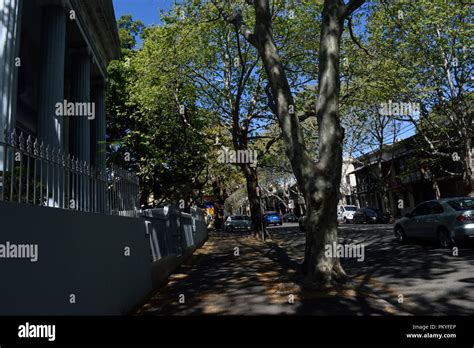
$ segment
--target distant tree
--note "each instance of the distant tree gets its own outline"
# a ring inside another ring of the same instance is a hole
[[[123,15],[117,22],[119,34],[120,41],[122,50],[124,52],[130,51],[137,48],[137,39],[141,34],[145,27],[144,23],[141,21],[134,21],[131,15]]]
[[[175,106],[174,94],[162,93],[169,90],[167,80],[162,78],[162,72],[151,68],[155,62],[154,57],[163,57],[162,47],[153,45],[148,39],[143,44],[144,48],[136,51],[130,51],[135,45],[135,37],[143,27],[141,23],[132,22],[130,15],[119,20],[122,36],[126,41],[121,43],[125,51],[122,60],[112,61],[108,68],[107,112],[108,111],[107,137],[109,161],[134,171],[140,179],[141,187],[141,204],[145,207],[152,207],[162,203],[178,203],[183,202],[187,205],[199,198],[209,179],[207,154],[210,148],[210,141],[190,131]],[[208,116],[204,116],[205,111],[193,103],[195,99],[195,88],[182,80],[183,87],[180,92],[180,97],[188,101],[188,114],[194,119],[188,122],[195,128],[201,130],[207,127]]]

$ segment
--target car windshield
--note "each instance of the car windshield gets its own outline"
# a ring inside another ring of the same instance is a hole
[[[279,214],[277,213],[270,213],[266,216],[273,217],[279,217]]]
[[[371,209],[366,209],[365,211],[368,216],[376,216],[376,214],[377,214],[375,210]]]
[[[243,217],[241,216],[236,216],[232,217],[232,220],[243,220]]]
[[[458,199],[452,200],[447,202],[451,207],[458,211],[469,210],[474,210],[474,198],[466,198],[464,199]]]
[[[355,211],[358,209],[354,206],[346,206],[344,207],[346,211]]]

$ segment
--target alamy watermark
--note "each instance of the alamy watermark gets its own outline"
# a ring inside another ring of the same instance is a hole
[[[394,102],[391,100],[389,100],[388,103],[381,103],[379,109],[379,114],[387,116],[408,116],[419,115],[420,111],[420,103],[412,102]]]
[[[358,262],[363,262],[365,259],[365,248],[364,244],[339,244],[335,242],[331,244],[325,244],[325,256],[329,258],[356,258]]]
[[[253,150],[230,150],[225,148],[218,151],[218,163],[244,164],[248,164],[254,168],[257,166],[257,159],[258,155],[257,151]]]
[[[38,262],[38,244],[16,244],[6,241],[5,244],[0,244],[0,259],[4,258],[5,259],[11,258],[14,259],[28,259],[32,262]]]
[[[86,117],[90,120],[95,119],[95,102],[69,102],[65,99],[63,102],[59,102],[55,104],[56,111],[55,112],[56,116],[62,116],[66,117],[69,116]]]
[[[56,325],[41,325],[31,324],[27,321],[24,325],[19,325],[18,330],[18,338],[46,338],[49,342],[55,341],[56,335]]]

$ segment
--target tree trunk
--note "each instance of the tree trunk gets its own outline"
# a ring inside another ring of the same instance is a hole
[[[327,283],[338,282],[346,279],[345,273],[341,266],[339,258],[325,256],[325,246],[337,243],[337,207],[342,165],[342,154],[344,133],[339,121],[339,99],[340,87],[339,74],[340,42],[343,29],[343,20],[339,16],[341,3],[337,1],[325,1],[322,17],[319,58],[318,95],[316,111],[319,129],[319,161],[316,165],[317,169],[317,175],[311,182],[305,195],[308,207],[308,212],[304,269],[306,280],[310,282]]]
[[[465,144],[463,160],[464,169],[463,176],[463,187],[465,194],[474,197],[474,170],[473,166],[474,158],[474,152],[472,148],[472,141],[470,136],[467,136]]]
[[[306,282],[310,284],[329,284],[347,279],[338,259],[325,254],[326,246],[337,242],[337,206],[342,166],[343,130],[339,121],[339,65],[340,43],[344,20],[340,16],[342,1],[325,1],[321,28],[319,62],[319,89],[316,112],[319,129],[319,160],[316,164],[309,157],[305,147],[303,136],[297,116],[289,111],[294,104],[290,87],[273,39],[271,25],[271,15],[268,9],[268,1],[258,0],[256,28],[257,47],[261,56],[268,77],[285,146],[285,153],[289,159],[300,189],[305,197],[307,207],[306,246],[303,268]]]
[[[441,195],[437,179],[435,175],[433,175],[432,180],[432,186],[435,193],[435,196],[437,200],[441,198]]]
[[[285,152],[290,162],[300,190],[305,197],[307,209],[306,246],[304,266],[305,278],[309,283],[326,284],[342,281],[347,278],[338,258],[325,255],[326,245],[337,242],[337,208],[342,166],[342,155],[344,132],[339,120],[339,99],[340,87],[339,74],[340,44],[344,20],[363,4],[365,0],[350,0],[346,6],[343,0],[325,0],[323,7],[319,57],[318,96],[316,109],[319,137],[319,159],[316,164],[308,154],[299,120],[294,111],[294,101],[288,80],[274,41],[272,25],[272,12],[269,0],[253,0],[256,14],[254,34],[245,25],[241,14],[237,10],[232,16],[224,15],[225,20],[234,25],[258,51],[263,63],[271,91],[270,100],[272,111],[277,115],[285,147]],[[223,15],[223,10],[214,2]]]
[[[246,179],[247,193],[250,206],[252,226],[252,232],[255,237],[261,237],[261,227],[262,223],[261,218],[261,211],[260,198],[257,194],[258,181],[256,169],[252,168],[249,166],[243,166],[243,172]]]

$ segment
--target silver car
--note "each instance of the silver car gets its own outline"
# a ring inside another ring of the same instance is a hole
[[[234,216],[229,216],[224,223],[224,229],[226,232],[239,231],[251,231],[252,227],[252,224],[249,216],[241,215],[232,215]]]
[[[456,197],[437,200],[433,200],[420,203],[409,213],[404,217],[396,221],[394,227],[395,238],[403,244],[409,238],[415,238],[437,240],[442,247],[448,248],[452,247],[455,243],[470,240],[474,240],[474,197]]]

